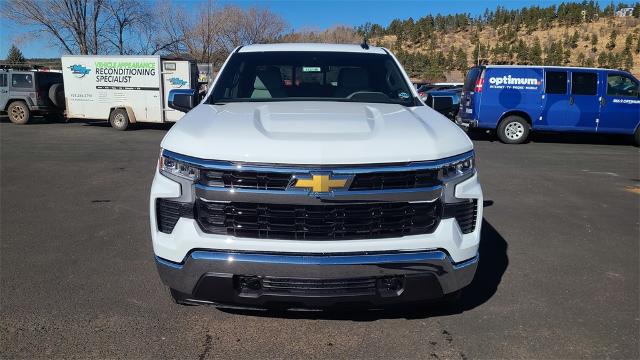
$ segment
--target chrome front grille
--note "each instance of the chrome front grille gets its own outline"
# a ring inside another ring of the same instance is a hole
[[[244,171],[238,170],[217,170],[201,170],[198,182],[200,186],[246,189],[285,191],[291,179],[297,172]],[[428,169],[424,170],[382,172],[364,173],[356,174],[348,190],[353,191],[404,189],[429,188],[440,185],[437,169]]]

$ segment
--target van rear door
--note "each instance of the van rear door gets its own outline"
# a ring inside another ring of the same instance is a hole
[[[468,73],[463,86],[459,109],[458,113],[461,119],[470,120],[477,119],[476,115],[479,108],[480,96],[477,92],[476,85],[482,86],[478,82],[484,70],[484,67],[477,66],[470,69]]]
[[[627,74],[620,72],[611,72],[606,74],[606,79],[602,82],[600,104],[600,117],[597,131],[605,133],[633,134],[640,121],[640,102],[639,85],[638,80]]]

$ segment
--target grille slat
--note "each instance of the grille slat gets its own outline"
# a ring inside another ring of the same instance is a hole
[[[156,213],[158,230],[164,233],[171,233],[180,217],[186,217],[193,218],[193,203],[186,203],[159,198],[156,201]]]
[[[200,185],[233,188],[267,190],[276,190],[285,191],[295,173],[291,173],[247,171],[233,170],[201,170],[199,181]],[[437,170],[414,170],[410,171],[384,172],[355,174],[349,190],[353,191],[364,190],[380,190],[403,189],[423,188],[436,186],[440,184]]]
[[[307,296],[336,295],[371,295],[376,293],[376,278],[343,279],[335,280],[299,279],[291,278],[280,278],[266,277],[262,279],[262,291],[266,294],[303,294]]]
[[[256,238],[315,240],[360,239],[391,237],[429,233],[434,230],[440,220],[441,206],[439,202],[429,203],[390,203],[331,205],[292,205],[270,204],[228,203],[215,203],[198,200],[196,203],[197,221],[204,232]]]
[[[443,211],[443,217],[446,218],[455,217],[461,230],[465,234],[473,232],[475,228],[477,217],[477,199],[472,200],[458,203],[446,204]]]

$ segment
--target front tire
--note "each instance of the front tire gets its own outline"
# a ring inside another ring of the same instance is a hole
[[[526,141],[529,135],[530,129],[530,125],[526,120],[519,116],[511,115],[502,120],[499,125],[497,129],[497,134],[500,141],[506,144],[520,144]]]
[[[27,124],[30,120],[31,116],[30,111],[26,103],[22,101],[13,101],[9,106],[7,110],[10,121],[15,124],[22,125]]]
[[[124,131],[129,127],[130,123],[127,112],[123,109],[115,109],[111,114],[109,120],[111,125],[114,129]]]
[[[640,147],[640,127],[639,125],[635,132],[634,138],[635,144],[636,147]]]

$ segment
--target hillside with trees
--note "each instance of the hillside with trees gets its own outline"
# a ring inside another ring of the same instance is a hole
[[[476,63],[505,64],[556,65],[618,68],[628,70],[640,76],[640,3],[611,5],[602,8],[594,1],[578,3],[564,3],[558,6],[541,7],[535,6],[514,10],[510,10],[500,7],[492,11],[488,10],[481,16],[476,17],[466,14],[425,16],[418,19],[393,20],[388,26],[368,23],[357,28],[358,33],[371,39],[371,43],[392,49],[414,79],[427,81],[460,80],[465,70]],[[633,7],[632,17],[617,17],[615,11],[627,7]]]

